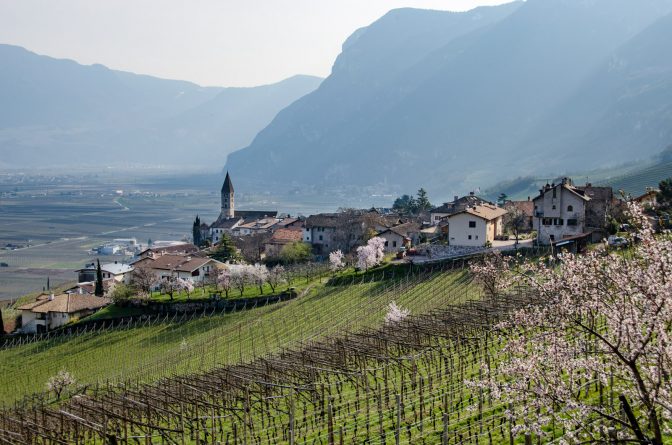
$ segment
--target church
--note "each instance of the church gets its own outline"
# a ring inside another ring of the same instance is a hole
[[[219,243],[224,233],[231,234],[234,230],[247,222],[255,221],[261,219],[271,218],[276,219],[278,211],[261,211],[247,210],[241,211],[235,209],[235,193],[232,181],[228,171],[221,189],[221,210],[218,218],[209,228],[210,237],[213,244]]]

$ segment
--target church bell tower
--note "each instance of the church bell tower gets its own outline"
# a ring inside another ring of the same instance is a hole
[[[234,197],[234,190],[230,176],[227,171],[226,177],[221,190],[221,211],[220,218],[232,218],[235,216]]]

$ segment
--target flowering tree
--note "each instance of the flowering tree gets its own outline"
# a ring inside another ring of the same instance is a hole
[[[401,321],[407,317],[410,313],[410,311],[406,309],[399,307],[394,301],[389,304],[387,313],[385,317],[385,324],[392,324],[397,323]]]
[[[342,269],[345,267],[344,256],[343,252],[341,250],[337,250],[330,253],[329,257],[330,267],[332,271],[337,271]]]
[[[242,297],[244,293],[245,289],[247,285],[250,281],[250,276],[247,270],[247,266],[240,266],[231,270],[230,277],[232,287],[237,289],[240,293],[240,297]]]
[[[217,276],[217,284],[225,293],[226,298],[229,298],[229,293],[233,286],[232,276],[229,270],[222,270]]]
[[[48,391],[54,392],[54,393],[59,400],[63,391],[67,388],[73,386],[76,382],[75,378],[69,372],[65,370],[61,370],[55,375],[50,378],[47,382],[46,386]]]
[[[268,272],[267,281],[271,288],[273,293],[277,287],[285,281],[285,268],[281,265],[276,265]]]
[[[369,268],[380,264],[384,257],[385,239],[378,237],[374,237],[369,240],[366,246],[362,246],[357,249],[357,258],[358,256],[357,267],[360,269],[368,270]]]
[[[156,280],[156,276],[154,272],[148,267],[144,265],[139,266],[134,268],[131,274],[131,285],[139,292],[150,294]]]
[[[246,270],[249,277],[249,281],[257,285],[259,289],[260,294],[263,294],[263,288],[264,284],[268,281],[269,272],[267,267],[263,265],[257,264],[255,265],[246,266]]]
[[[475,384],[489,389],[494,397],[511,403],[508,414],[516,426],[515,430],[541,434],[543,425],[555,420],[567,431],[565,441],[587,443],[603,441],[606,428],[614,441],[663,445],[665,433],[669,439],[672,411],[672,242],[668,234],[657,239],[639,208],[631,205],[630,213],[640,228],[636,236],[640,241],[626,257],[599,249],[582,256],[562,254],[560,267],[552,268],[542,263],[524,265],[514,274],[515,280],[528,286],[540,299],[539,304],[520,309],[498,327],[507,339],[502,361],[498,365],[499,376],[495,373]]]
[[[194,285],[192,280],[175,277],[170,277],[162,279],[157,283],[159,288],[162,293],[169,295],[171,302],[174,298],[174,293],[177,292],[184,291],[189,295],[194,289]]]
[[[481,261],[475,262],[470,264],[470,270],[476,282],[482,286],[487,297],[494,298],[511,285],[512,276],[508,272],[512,262],[510,257],[504,257],[500,251],[495,251],[483,257]]]
[[[189,297],[190,293],[194,291],[195,287],[194,282],[190,279],[177,278],[178,285],[178,289],[186,292]]]

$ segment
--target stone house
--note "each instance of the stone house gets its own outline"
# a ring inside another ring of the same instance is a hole
[[[538,243],[548,245],[564,239],[578,236],[586,233],[586,209],[590,198],[586,196],[584,191],[574,187],[569,179],[565,178],[558,184],[546,184],[537,197],[533,199],[535,216],[535,227],[538,233]]]

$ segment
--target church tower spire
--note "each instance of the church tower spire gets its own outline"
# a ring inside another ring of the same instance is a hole
[[[235,215],[234,194],[234,190],[233,185],[228,172],[227,171],[226,177],[221,190],[221,218],[233,218]]]

